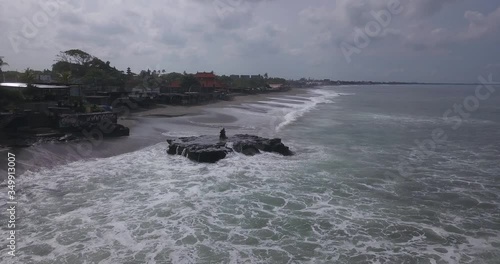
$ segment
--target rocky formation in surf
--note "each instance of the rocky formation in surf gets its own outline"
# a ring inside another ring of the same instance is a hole
[[[242,134],[231,136],[224,140],[220,140],[218,136],[207,136],[207,135],[191,137],[184,137],[173,139],[168,139],[169,146],[167,153],[171,155],[181,155],[197,162],[214,163],[226,157],[228,153],[235,151],[248,156],[252,156],[261,153],[261,151],[278,153],[284,156],[290,156],[294,154],[289,148],[283,144],[279,138],[269,139],[251,135],[245,135]]]

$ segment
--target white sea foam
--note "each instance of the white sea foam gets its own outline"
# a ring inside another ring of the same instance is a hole
[[[279,131],[286,126],[294,122],[299,118],[308,112],[315,108],[320,104],[327,103],[332,103],[331,99],[338,96],[338,94],[332,91],[320,89],[312,91],[313,96],[309,98],[310,101],[299,107],[298,106],[284,115],[283,121],[277,125],[276,130]],[[287,104],[293,108],[294,104]]]
[[[38,252],[21,254],[21,260],[30,257],[37,261],[52,259],[57,263],[64,259],[77,261],[97,262],[102,248],[112,252],[103,263],[120,263],[144,250],[145,256],[137,255],[139,259],[154,259],[160,256],[166,261],[193,263],[201,261],[199,246],[217,250],[218,246],[224,248],[229,245],[216,238],[218,233],[224,236],[229,230],[221,221],[229,205],[221,204],[255,192],[256,188],[262,191],[271,189],[263,182],[270,182],[285,176],[283,168],[271,162],[277,158],[274,154],[265,154],[249,158],[235,154],[215,165],[197,164],[179,156],[166,156],[166,144],[162,143],[140,151],[104,159],[76,162],[66,166],[23,175],[19,183],[20,186],[31,186],[21,193],[19,202],[24,204],[21,213],[24,217],[21,233],[28,234],[23,245],[46,245],[52,249],[46,256],[40,256]],[[78,260],[78,248],[85,248],[85,259]],[[282,166],[291,165],[292,160],[281,158],[284,162]],[[235,204],[239,209],[245,211],[243,205]],[[227,217],[233,217],[233,213],[228,213]]]
[[[454,154],[473,157],[479,161],[460,163],[459,157],[443,155],[437,165],[431,168],[419,167],[420,172],[431,172],[415,176],[415,182],[382,176],[389,163],[375,162],[374,156],[387,157],[393,149],[379,148],[365,144],[357,146],[329,146],[285,138],[285,143],[298,153],[290,158],[268,153],[248,157],[234,152],[216,164],[197,164],[181,156],[166,155],[167,143],[162,143],[134,152],[108,158],[74,162],[65,166],[25,173],[18,180],[21,223],[18,263],[282,263],[476,263],[476,256],[496,254],[500,240],[500,232],[496,229],[498,203],[497,180],[483,175],[498,175],[498,168],[481,162],[482,154],[464,149]],[[280,115],[275,127],[282,127],[305,120],[304,115],[322,104],[335,101],[335,93],[326,89],[311,92],[301,104],[292,104],[282,113],[275,106],[268,108]],[[247,125],[257,131],[263,122],[269,124],[271,115],[239,109],[231,113],[239,117],[232,125],[236,127]],[[468,209],[453,211],[448,209],[458,203],[471,204],[481,203],[492,210],[490,214],[472,215]],[[449,171],[460,165],[465,171],[485,176],[471,179],[466,175],[449,175]],[[209,128],[204,123],[199,131],[186,125],[170,133],[192,131],[196,134]],[[426,203],[437,202],[445,204],[439,209],[429,209]],[[486,152],[495,154],[497,149],[484,147]],[[0,207],[5,206],[5,201],[0,201]],[[3,248],[0,254],[7,254]]]
[[[230,133],[253,133],[261,136],[270,137],[276,136],[285,127],[296,121],[305,114],[316,108],[319,104],[332,103],[331,99],[339,95],[331,90],[323,89],[309,90],[308,94],[300,96],[294,96],[272,97],[256,102],[245,103],[240,106],[227,106],[223,108],[207,108],[205,116],[210,118],[185,118],[190,125],[208,128],[214,130],[224,127],[229,128]],[[223,115],[230,116],[235,120],[229,121],[219,122],[211,116]],[[182,136],[191,134],[180,131],[177,128],[176,131],[170,131],[165,133],[165,135],[172,136]],[[195,128],[194,133],[200,133]]]
[[[386,263],[401,260],[401,254],[439,261],[462,261],[468,258],[465,253],[478,248],[495,250],[490,241],[456,233],[433,225],[402,218],[398,213],[378,211],[381,202],[364,196],[376,193],[394,194],[394,190],[369,183],[363,178],[351,178],[339,171],[325,170],[299,173],[306,163],[336,162],[338,158],[328,153],[326,146],[308,146],[292,141],[287,143],[300,154],[291,158],[267,153],[251,157],[235,153],[216,164],[197,164],[183,157],[165,155],[166,142],[139,151],[110,158],[76,162],[62,167],[27,173],[20,178],[18,186],[30,186],[21,192],[19,198],[23,220],[20,230],[24,235],[19,258],[21,264],[24,260],[81,263],[154,263],[253,262],[257,263],[290,262],[300,256],[305,262],[346,261],[369,254],[374,262]],[[466,219],[440,215],[441,223],[458,224]],[[444,245],[447,239],[467,239],[458,245]],[[429,239],[435,239],[436,246],[429,245]],[[407,213],[418,208],[406,208]]]

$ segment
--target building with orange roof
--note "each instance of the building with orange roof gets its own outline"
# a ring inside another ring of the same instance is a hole
[[[197,72],[195,75],[199,82],[203,92],[213,92],[216,90],[224,89],[226,88],[225,84],[217,80],[217,76],[213,72]]]

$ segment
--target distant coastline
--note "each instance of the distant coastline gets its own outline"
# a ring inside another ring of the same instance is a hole
[[[467,85],[481,85],[481,83],[458,83],[436,82],[437,83],[431,82],[396,82],[386,81],[382,82],[370,81],[343,81],[321,80],[309,80],[307,81],[289,81],[290,84],[295,87],[305,87],[328,86],[334,86],[357,85],[462,85],[466,86]],[[491,83],[494,85],[500,85],[500,83]]]

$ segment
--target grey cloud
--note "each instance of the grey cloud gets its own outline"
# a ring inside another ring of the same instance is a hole
[[[81,17],[75,14],[66,13],[59,16],[59,21],[64,24],[79,25],[83,24],[84,23],[84,19]]]
[[[187,39],[184,37],[174,32],[165,30],[165,31],[162,32],[159,38],[159,39],[163,44],[180,47],[181,46],[185,45],[187,43]]]
[[[442,28],[437,28],[433,25],[427,22],[418,24],[409,28],[408,32],[411,32],[403,36],[405,45],[417,51],[432,50],[436,51],[437,50],[444,51],[455,45],[466,43],[471,41],[489,37],[498,39],[498,34],[500,31],[500,7],[486,15],[476,11],[465,11],[464,18],[468,21],[468,26],[464,28],[460,28],[453,30]]]
[[[276,55],[284,51],[282,43],[280,40],[280,36],[285,33],[285,30],[275,25],[268,23],[262,23],[239,33],[233,37],[232,43],[233,51],[237,56],[254,58],[257,57],[271,55]]]
[[[60,49],[81,48],[96,56],[117,57],[116,64],[123,69],[129,66],[135,70],[145,66],[161,64],[167,70],[183,71],[204,70],[200,67],[211,67],[225,73],[237,68],[243,68],[257,72],[260,68],[254,65],[277,65],[284,62],[277,71],[298,73],[305,72],[329,78],[333,71],[339,74],[338,78],[360,77],[369,65],[375,71],[369,76],[383,75],[402,65],[409,76],[414,68],[403,64],[413,60],[414,56],[431,61],[446,57],[458,45],[464,52],[477,53],[472,44],[491,43],[498,40],[500,24],[500,8],[491,13],[478,5],[478,11],[460,4],[463,0],[400,0],[404,10],[401,14],[393,16],[391,24],[379,36],[372,38],[370,44],[352,65],[345,64],[338,46],[341,41],[353,41],[353,33],[356,28],[362,28],[373,19],[371,12],[386,9],[388,0],[317,0],[311,1],[289,0],[151,0],[144,2],[129,0],[56,0],[65,3],[48,25],[40,29],[38,35],[28,41],[33,44],[23,46],[24,53],[14,54],[7,39],[0,41],[0,47],[12,67],[24,68],[50,65]],[[30,18],[41,9],[39,2],[33,0],[5,1],[0,19],[3,32],[20,32],[19,17]],[[28,55],[45,48],[44,54],[40,54],[36,61],[30,60]],[[500,58],[490,58],[488,62],[482,62],[480,67],[499,62]],[[369,59],[383,56],[387,62],[376,64]],[[453,6],[457,13],[443,12],[444,8]],[[221,2],[226,9],[216,9]],[[473,0],[483,3],[494,0]],[[399,51],[398,55],[390,56],[394,51]],[[450,76],[454,65],[450,65]]]
[[[251,21],[253,16],[251,11],[248,9],[242,9],[240,10],[236,10],[221,17],[215,18],[213,21],[217,27],[227,30],[228,29],[235,29],[240,28],[247,24]]]
[[[94,32],[100,35],[102,34],[107,35],[118,35],[127,34],[132,32],[130,28],[116,21],[111,21],[109,22],[92,24],[89,28],[91,32]]]
[[[429,17],[441,11],[445,5],[461,1],[463,0],[407,0],[402,2],[404,7],[405,5],[406,13],[412,17],[419,18],[419,19]]]
[[[464,39],[476,39],[481,38],[487,36],[496,36],[500,31],[500,7],[495,10],[489,14],[485,15],[479,12],[475,11],[466,11],[464,17],[468,20],[469,24],[467,29],[459,36]]]

